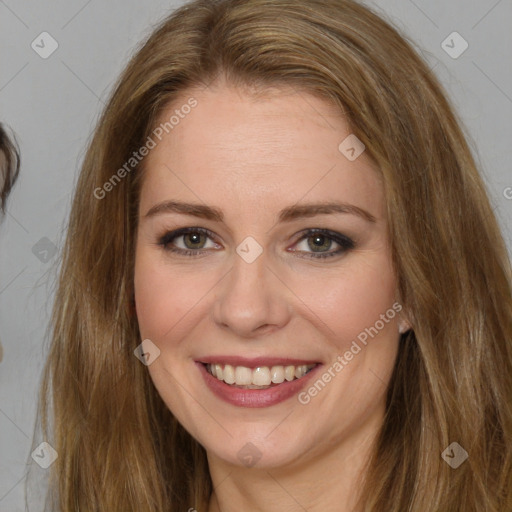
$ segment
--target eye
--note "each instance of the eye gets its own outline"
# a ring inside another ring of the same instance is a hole
[[[160,238],[158,243],[167,251],[188,256],[197,256],[206,253],[201,249],[211,249],[213,246],[204,246],[205,243],[208,238],[213,239],[214,237],[213,233],[206,229],[197,227],[193,227],[189,228],[182,228],[166,233]],[[182,239],[181,247],[173,241]],[[218,247],[214,242],[213,247],[214,248]]]
[[[297,252],[302,252],[305,250],[307,258],[325,258],[339,255],[355,247],[355,244],[353,240],[343,234],[323,229],[311,229],[306,231],[296,244],[296,246],[302,244],[304,245],[304,249]],[[339,248],[333,251],[329,251],[333,244],[333,243],[339,246]],[[296,252],[294,248],[291,252]],[[308,248],[312,251],[308,253]]]
[[[172,231],[166,233],[159,239],[158,243],[164,250],[180,255],[193,257],[203,255],[211,250],[221,247],[214,242],[215,236],[212,232],[206,229],[198,227],[191,227],[189,228],[182,228]],[[292,249],[291,252],[304,253],[306,258],[320,259],[340,255],[355,247],[354,241],[343,234],[328,230],[315,228],[305,231],[295,245],[296,246],[304,245],[303,249]],[[340,246],[335,250],[330,250],[334,244]],[[208,239],[212,240],[211,246],[206,245]],[[181,239],[181,243],[175,242]]]

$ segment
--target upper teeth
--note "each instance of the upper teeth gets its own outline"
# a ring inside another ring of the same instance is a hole
[[[287,366],[258,367],[253,369],[242,366],[238,366],[215,364],[207,364],[206,367],[208,372],[218,379],[223,381],[228,384],[235,385],[248,386],[252,385],[257,386],[268,386],[272,383],[279,384],[285,380],[289,381],[303,377],[311,369],[316,366],[316,364],[295,366],[291,365]]]

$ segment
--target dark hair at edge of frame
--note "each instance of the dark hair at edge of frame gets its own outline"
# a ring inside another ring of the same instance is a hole
[[[0,123],[0,212],[5,213],[6,206],[8,197],[18,177],[20,168],[20,152],[15,137],[8,134],[4,125]]]

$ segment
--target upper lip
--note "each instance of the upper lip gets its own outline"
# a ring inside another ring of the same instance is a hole
[[[249,368],[279,366],[295,366],[304,365],[319,364],[321,362],[309,359],[305,360],[291,358],[273,357],[260,357],[252,358],[229,355],[219,355],[217,356],[206,356],[198,359],[195,361],[205,364],[228,364],[234,366],[243,366]]]

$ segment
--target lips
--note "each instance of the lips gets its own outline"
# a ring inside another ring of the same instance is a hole
[[[299,359],[276,357],[262,357],[250,358],[237,356],[223,355],[219,355],[217,356],[208,356],[200,358],[196,362],[207,364],[218,364],[236,366],[242,366],[250,368],[280,366],[297,366],[304,365],[321,364],[320,361],[311,359]]]
[[[291,398],[302,390],[318,374],[323,364],[314,361],[285,358],[247,358],[232,356],[209,356],[196,361],[196,365],[207,387],[216,397],[234,406],[254,408],[272,406]],[[246,386],[230,385],[212,374],[207,370],[211,365],[220,366],[221,362],[224,368],[231,365],[238,368],[243,366],[247,369],[252,369],[295,366],[298,368],[308,366],[314,367],[305,374],[292,380],[285,379],[282,383],[265,386],[258,386],[250,385]]]

